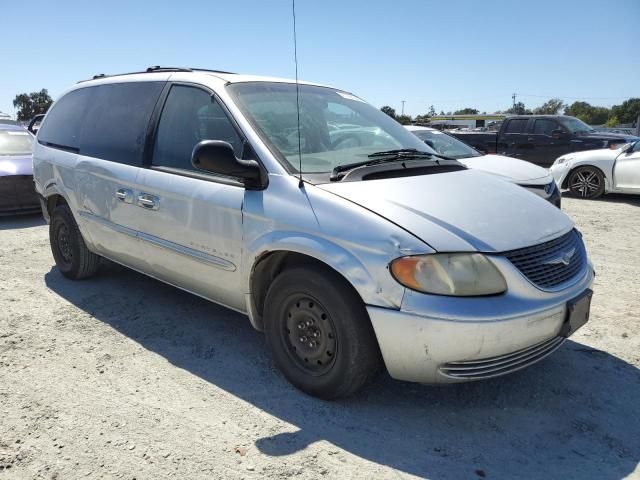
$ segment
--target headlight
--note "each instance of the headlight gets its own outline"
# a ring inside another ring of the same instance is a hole
[[[563,157],[559,157],[555,162],[556,165],[559,165],[564,163],[572,159],[574,157],[568,156],[561,156]]]
[[[401,257],[391,262],[390,267],[391,273],[398,282],[411,289],[430,294],[460,296],[477,296],[499,294],[507,290],[507,286],[504,278],[494,265],[483,254],[475,253],[451,253]]]

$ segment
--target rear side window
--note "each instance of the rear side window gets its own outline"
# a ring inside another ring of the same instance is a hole
[[[142,159],[146,135],[150,117],[163,88],[164,82],[133,82],[131,83],[109,84],[93,87],[95,92],[86,113],[81,130],[80,153],[84,155],[131,165],[142,165]]]
[[[78,149],[80,144],[80,129],[84,115],[93,92],[93,88],[83,88],[70,92],[57,101],[49,112],[44,123],[38,132],[38,140],[47,144],[74,149]]]
[[[237,132],[222,108],[211,94],[199,88],[179,85],[175,85],[171,89],[164,106],[158,127],[152,165],[191,170],[196,170],[191,164],[191,156],[194,146],[202,140],[222,140],[231,144],[237,157],[242,157],[243,143]]]
[[[527,122],[528,124],[528,119],[512,119],[508,121],[506,128],[505,133],[525,133]]]
[[[557,122],[553,120],[547,119],[536,119],[534,125],[534,134],[538,134],[550,136],[552,131],[559,128],[559,126]]]

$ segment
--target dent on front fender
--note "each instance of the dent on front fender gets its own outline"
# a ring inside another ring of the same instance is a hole
[[[245,249],[243,256],[243,283],[246,293],[250,292],[251,273],[257,260],[268,252],[287,251],[306,255],[324,263],[347,279],[356,290],[366,304],[399,309],[406,289],[395,281],[388,270],[389,263],[398,256],[433,252],[427,245],[380,216],[333,194],[309,185],[299,188],[297,179],[287,176],[271,176],[269,188],[262,191],[247,191],[243,208],[243,233]]]

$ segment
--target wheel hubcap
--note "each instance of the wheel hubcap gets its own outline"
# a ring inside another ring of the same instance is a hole
[[[570,187],[572,191],[583,197],[587,197],[597,192],[600,187],[600,179],[594,171],[590,170],[583,170],[576,173],[572,180]]]
[[[59,228],[57,234],[57,239],[58,249],[63,261],[67,263],[71,263],[72,259],[72,251],[70,237],[68,228],[65,224],[61,224]]]
[[[289,355],[296,364],[308,373],[315,375],[321,375],[330,370],[334,363],[337,347],[337,342],[334,324],[323,306],[314,299],[305,295],[295,295],[287,304],[285,309],[286,323],[283,333],[283,339],[288,351]]]

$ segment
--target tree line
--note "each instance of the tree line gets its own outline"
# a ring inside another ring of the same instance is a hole
[[[640,98],[631,98],[611,107],[594,106],[584,101],[576,101],[571,104],[567,104],[559,98],[552,98],[538,107],[530,109],[522,102],[517,102],[510,108],[493,113],[500,114],[514,114],[518,115],[539,114],[557,115],[563,113],[567,115],[576,117],[590,125],[604,125],[611,127],[621,124],[633,124],[640,114]],[[478,109],[469,107],[453,111],[437,113],[432,104],[427,113],[413,117],[406,115],[397,115],[395,109],[389,106],[383,106],[381,110],[402,124],[419,123],[427,123],[431,117],[438,115],[476,115],[481,113]]]
[[[552,98],[538,107],[531,109],[527,108],[523,102],[518,102],[509,109],[493,112],[497,114],[547,114],[556,115],[562,112],[566,115],[574,116],[590,125],[605,125],[611,127],[621,124],[633,124],[640,114],[640,98],[631,98],[617,105],[610,107],[594,106],[584,101],[576,101],[569,105],[558,98]],[[14,107],[18,110],[17,115],[18,121],[28,121],[36,115],[46,112],[53,102],[46,88],[36,92],[17,94],[13,101]],[[453,111],[437,113],[432,104],[427,113],[413,117],[406,115],[398,115],[395,109],[387,105],[382,107],[382,111],[402,124],[419,123],[427,123],[431,117],[438,115],[450,115],[481,114],[478,109],[468,107]]]

